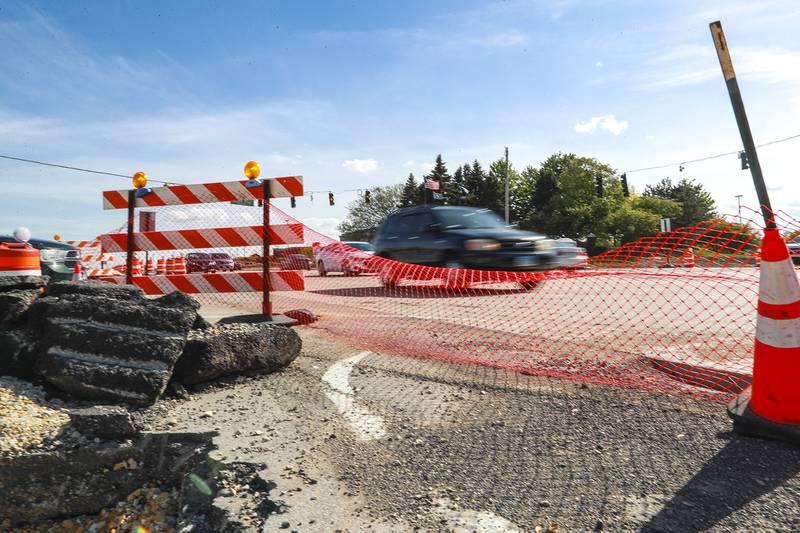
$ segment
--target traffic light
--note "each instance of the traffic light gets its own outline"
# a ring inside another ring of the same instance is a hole
[[[295,208],[296,206],[296,201],[294,196],[290,197],[290,202],[291,208]]]
[[[596,179],[596,192],[598,197],[602,197],[604,192],[603,182],[601,176],[597,176]]]
[[[364,197],[365,203],[369,204],[371,197],[370,199],[371,194],[369,190],[366,190],[364,194]]]
[[[621,182],[624,196],[627,197],[629,196],[629,191],[626,173],[621,174]]]
[[[328,193],[329,204],[330,206],[334,206],[335,205],[335,201],[334,194],[331,192]]]

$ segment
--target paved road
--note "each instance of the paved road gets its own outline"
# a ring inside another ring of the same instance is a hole
[[[443,290],[432,283],[388,291],[381,287],[377,276],[344,277],[338,274],[320,278],[314,271],[306,276],[306,292],[273,293],[277,309],[308,308],[323,318],[314,326],[366,348],[382,349],[449,360],[478,362],[529,372],[546,372],[628,384],[646,381],[654,388],[665,391],[681,386],[652,372],[652,360],[665,358],[713,365],[741,374],[749,373],[753,343],[758,273],[757,269],[653,269],[596,271],[549,281],[533,291],[523,291],[513,284],[483,285],[471,291]],[[239,304],[256,307],[255,295],[241,295]],[[719,386],[723,378],[713,377],[712,382]]]
[[[248,492],[219,496],[229,508],[241,510],[243,522],[271,532],[283,526],[295,531],[410,531],[420,527],[433,531],[530,531],[556,521],[564,531],[797,530],[800,526],[800,450],[789,445],[734,436],[722,408],[718,403],[522,374],[482,365],[465,365],[356,348],[309,328],[300,328],[304,343],[302,356],[285,371],[265,377],[212,385],[193,391],[189,400],[175,402],[152,423],[165,428],[218,429],[219,459],[266,463],[262,477],[277,484],[269,493],[273,503],[253,509]]]

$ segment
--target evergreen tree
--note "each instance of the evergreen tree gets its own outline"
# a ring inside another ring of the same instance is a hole
[[[710,194],[703,188],[701,184],[692,179],[682,178],[677,184],[673,184],[670,178],[666,177],[656,184],[646,186],[643,196],[665,198],[682,204],[682,213],[672,221],[672,227],[676,229],[681,227],[692,226],[700,221],[713,219],[716,215],[716,204]]]
[[[425,175],[422,184],[423,194],[428,194],[427,198],[430,199],[434,196],[426,191],[425,187],[425,180],[429,179],[439,182],[439,192],[446,200],[453,195],[451,180],[451,176],[449,175],[441,154],[438,154],[436,158],[434,167],[429,174]],[[435,203],[444,203],[444,201],[440,200]]]
[[[447,202],[452,205],[465,205],[467,200],[466,176],[469,171],[469,166],[466,164],[457,168],[453,175],[452,184],[452,193]]]
[[[476,159],[471,166],[464,164],[464,174],[465,186],[468,192],[466,202],[467,205],[476,206],[480,206],[482,203],[481,199],[485,185],[486,175],[481,165]]]
[[[417,183],[413,173],[410,173],[402,189],[401,196],[399,202],[399,207],[409,207],[422,203],[422,199],[419,186]]]

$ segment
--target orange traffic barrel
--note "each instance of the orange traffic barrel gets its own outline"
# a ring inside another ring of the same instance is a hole
[[[41,271],[39,251],[27,243],[0,243],[0,276],[41,275]]]
[[[159,258],[157,261],[157,270],[156,274],[159,275],[166,275],[167,271],[166,270],[166,263],[164,258]]]
[[[187,274],[187,267],[185,259],[183,256],[178,256],[175,260],[175,265],[174,274],[183,275]]]

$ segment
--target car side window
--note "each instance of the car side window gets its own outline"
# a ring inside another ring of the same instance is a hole
[[[415,213],[403,217],[406,221],[408,228],[408,235],[420,235],[429,232],[429,225],[435,222],[431,214],[427,212],[423,212],[421,213]]]
[[[408,216],[399,216],[387,221],[386,235],[395,236],[403,236],[408,235],[409,231]]]

